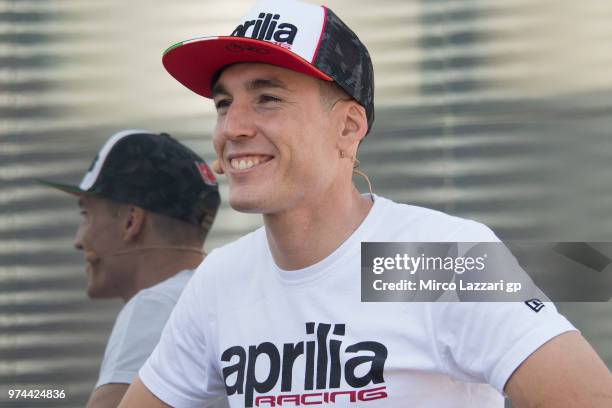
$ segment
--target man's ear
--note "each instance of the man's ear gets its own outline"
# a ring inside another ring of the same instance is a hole
[[[342,107],[342,128],[340,136],[338,140],[338,146],[340,150],[349,153],[354,156],[360,141],[364,138],[367,133],[368,127],[367,116],[364,107],[360,105],[352,99],[351,101],[342,101],[346,105]]]
[[[123,224],[124,234],[124,241],[129,242],[133,242],[137,241],[142,234],[144,230],[144,225],[146,217],[146,212],[142,208],[135,206],[130,205],[126,207],[127,213],[124,217]]]

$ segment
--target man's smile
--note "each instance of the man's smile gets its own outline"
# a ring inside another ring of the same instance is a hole
[[[241,171],[250,169],[257,166],[265,163],[273,159],[273,156],[267,155],[250,154],[248,155],[241,155],[231,156],[228,158],[232,169],[237,171]]]

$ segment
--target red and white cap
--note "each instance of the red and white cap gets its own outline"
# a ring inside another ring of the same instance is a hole
[[[236,63],[249,62],[265,63],[282,67],[326,81],[334,81],[365,108],[370,130],[374,120],[374,84],[372,63],[367,49],[351,29],[328,8],[293,0],[260,0],[229,36],[203,37],[180,42],[168,48],[163,54],[163,65],[172,76],[191,90],[207,98],[212,98],[211,87],[223,68]]]

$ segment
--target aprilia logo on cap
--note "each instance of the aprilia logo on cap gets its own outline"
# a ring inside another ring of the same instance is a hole
[[[246,21],[240,25],[232,32],[231,36],[248,37],[255,39],[278,43],[279,44],[287,44],[292,45],[298,32],[298,28],[294,25],[289,23],[280,23],[280,14],[264,13],[259,14],[257,19]]]
[[[242,19],[243,23],[237,26],[230,36],[247,38],[272,43],[288,50],[307,61],[312,63],[322,35],[325,19],[325,9],[320,6],[298,1],[259,0],[254,8]],[[248,49],[239,51],[258,51]]]

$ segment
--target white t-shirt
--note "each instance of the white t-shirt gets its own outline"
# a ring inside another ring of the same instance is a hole
[[[117,383],[130,384],[159,341],[162,331],[171,313],[188,281],[193,276],[194,270],[185,270],[151,287],[141,290],[126,303],[118,315],[114,325],[106,347],[100,370],[99,378],[96,384],[96,388],[109,383]]]
[[[201,407],[227,392],[231,407],[316,405],[386,407],[503,407],[502,391],[507,379],[523,360],[550,338],[575,328],[549,304],[537,313],[522,303],[365,303],[360,301],[360,245],[361,241],[436,242],[484,242],[499,241],[485,225],[423,208],[395,203],[377,196],[375,204],[359,228],[327,258],[303,270],[287,271],[279,269],[272,258],[263,228],[211,253],[199,268],[178,302],[158,346],[139,373],[140,378],[157,397],[174,407]]]

